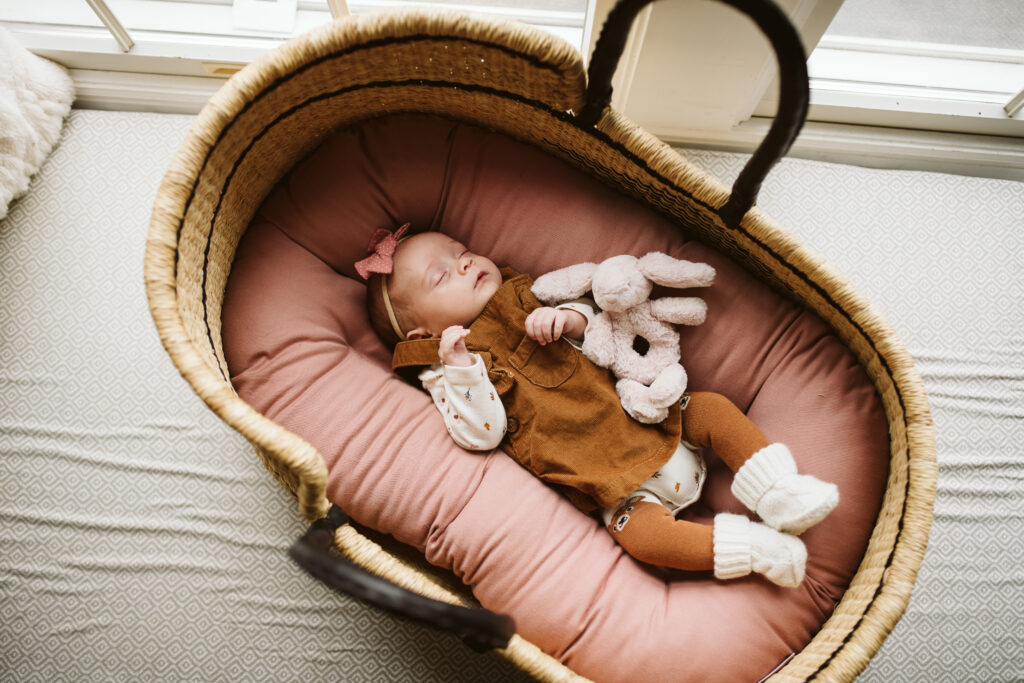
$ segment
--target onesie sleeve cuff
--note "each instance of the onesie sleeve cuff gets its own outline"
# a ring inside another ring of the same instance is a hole
[[[587,322],[587,327],[589,327],[597,313],[595,309],[596,305],[588,299],[579,299],[560,304],[556,308],[576,311],[584,316]],[[570,337],[563,334],[563,338],[571,345],[577,349],[582,349],[582,338]]]
[[[481,357],[477,354],[472,354],[473,360],[473,365],[467,366],[455,366],[447,365],[443,366],[444,376],[452,386],[466,387],[473,387],[485,382],[489,383],[485,366]]]
[[[443,370],[441,364],[437,364],[426,367],[418,373],[418,378],[421,382],[425,386],[443,376]]]

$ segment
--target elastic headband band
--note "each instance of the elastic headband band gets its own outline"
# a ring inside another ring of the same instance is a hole
[[[387,281],[388,277],[385,273],[381,278],[381,289],[385,308],[392,328],[400,340],[405,341],[405,336],[400,327],[393,309],[388,292]]]

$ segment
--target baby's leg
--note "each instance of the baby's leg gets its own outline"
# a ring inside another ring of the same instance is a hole
[[[796,464],[788,448],[783,443],[770,443],[757,426],[726,397],[711,392],[693,392],[683,414],[683,439],[692,445],[712,448],[736,475],[731,490],[736,497],[772,527],[790,533],[799,534],[823,519],[838,504],[838,488],[809,475],[798,475]]]
[[[641,495],[632,497],[611,515],[608,528],[617,542],[633,557],[645,563],[689,571],[703,571],[714,569],[713,526],[674,519],[669,511],[651,495]]]
[[[796,586],[802,581],[806,559],[806,550],[799,539],[738,515],[721,514],[716,517],[714,526],[674,519],[667,509],[639,490],[639,495],[632,497],[611,515],[606,515],[610,532],[627,553],[645,563],[689,571],[714,570],[716,577],[722,579],[738,578],[754,571],[783,586]]]
[[[682,416],[682,437],[687,443],[700,448],[712,448],[733,472],[737,472],[753,454],[771,444],[758,427],[724,395],[710,392],[692,392]]]

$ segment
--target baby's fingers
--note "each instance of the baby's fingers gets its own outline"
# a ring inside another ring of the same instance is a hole
[[[566,316],[557,311],[554,317],[554,319],[552,328],[551,341],[558,340],[561,336],[566,324]]]
[[[538,309],[528,314],[528,315],[524,323],[525,330],[528,337],[537,340],[536,325],[537,312],[541,309]]]
[[[545,334],[545,330],[549,325],[546,314],[547,309],[541,308],[532,312],[527,318],[525,322],[525,326],[527,334],[530,338],[543,344],[546,343]]]
[[[448,352],[458,348],[460,346],[464,346],[464,339],[469,334],[469,330],[458,326],[452,326],[445,329],[442,333],[439,344],[439,351],[442,353]]]
[[[472,356],[468,351],[465,340],[470,331],[460,326],[453,326],[443,330],[439,343],[438,352],[439,358],[443,364],[455,366],[469,366],[473,364]]]
[[[442,340],[448,339],[453,340],[464,339],[470,332],[470,330],[458,325],[452,325],[443,330],[441,337]]]
[[[532,330],[528,327],[528,333],[531,337],[543,345],[559,339],[565,323],[563,316],[559,315],[559,310],[546,307],[538,309],[531,314],[532,322]]]

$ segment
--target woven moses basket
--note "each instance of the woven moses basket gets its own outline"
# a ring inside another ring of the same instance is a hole
[[[181,373],[216,414],[251,441],[266,467],[297,500],[301,513],[353,563],[408,590],[448,604],[473,606],[468,590],[460,595],[363,536],[338,515],[328,517],[326,462],[310,444],[260,414],[239,398],[229,382],[221,335],[222,302],[237,245],[259,205],[284,174],[334,130],[387,113],[412,112],[434,114],[486,127],[534,146],[671,217],[693,237],[729,255],[759,279],[819,315],[847,345],[871,378],[888,416],[891,455],[888,485],[868,549],[852,582],[835,611],[811,642],[774,675],[774,679],[852,679],[868,662],[905,609],[925,548],[931,518],[936,472],[933,432],[923,386],[901,342],[869,304],[837,273],[752,205],[761,180],[799,131],[806,109],[806,74],[802,49],[786,19],[768,2],[732,0],[728,3],[749,14],[773,42],[783,74],[780,113],[774,128],[731,192],[609,107],[610,79],[633,17],[646,2],[620,3],[609,19],[587,76],[576,49],[530,27],[446,12],[398,11],[337,21],[283,45],[236,74],[206,105],[174,158],[156,198],[147,244],[145,274],[149,303],[160,337]],[[522,638],[505,632],[499,652],[541,680],[571,680],[576,674]],[[388,590],[356,573],[335,580],[389,607]],[[470,635],[477,616],[492,618],[488,612],[464,609]],[[428,604],[420,617],[445,619],[446,611],[432,615]],[[509,624],[498,619],[499,632]]]

